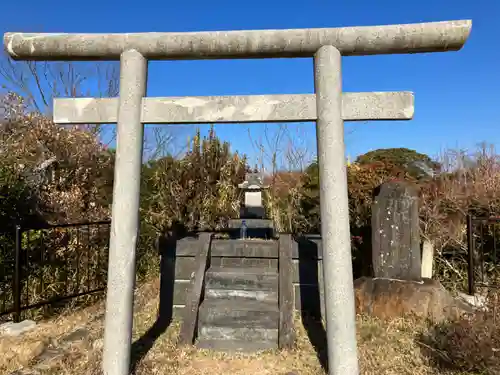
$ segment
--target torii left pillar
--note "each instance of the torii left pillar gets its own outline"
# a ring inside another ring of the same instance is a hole
[[[114,174],[112,216],[109,261],[114,267],[109,267],[108,274],[107,296],[106,307],[113,306],[106,309],[106,328],[104,335],[103,369],[110,369],[107,373],[125,374],[129,373],[131,351],[129,345],[123,345],[132,341],[133,316],[132,312],[134,296],[136,258],[135,251],[137,245],[139,229],[139,212],[140,182],[143,148],[143,125],[141,120],[142,108],[142,99],[146,95],[147,73],[147,60],[137,50],[127,50],[122,53],[120,59],[120,85],[117,130],[117,145]]]

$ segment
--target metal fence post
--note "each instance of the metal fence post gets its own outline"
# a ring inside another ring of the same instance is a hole
[[[16,323],[20,322],[21,306],[21,263],[22,241],[22,230],[21,226],[17,225],[15,231],[15,264],[13,284],[13,296],[14,308],[13,319]]]
[[[472,217],[469,213],[467,216],[467,233],[468,255],[468,292],[472,297],[475,293],[474,276],[474,249],[473,228]]]

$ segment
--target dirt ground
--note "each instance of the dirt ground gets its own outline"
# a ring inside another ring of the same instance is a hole
[[[177,348],[176,341],[179,325],[175,320],[163,333],[155,331],[154,325],[157,317],[158,306],[159,282],[152,282],[141,286],[136,293],[136,309],[134,321],[134,341],[132,355],[136,375],[170,374],[175,375],[228,374],[237,375],[298,374],[324,374],[325,340],[324,329],[320,323],[312,323],[307,319],[296,316],[297,343],[295,349],[288,351],[272,351],[249,355],[232,355],[198,350],[193,347]],[[11,374],[17,370],[16,374],[100,374],[103,328],[103,302],[73,313],[69,312],[51,321],[39,323],[34,330],[18,338],[0,337],[0,374]],[[361,374],[413,375],[434,374],[462,374],[437,367],[436,360],[441,355],[419,339],[430,328],[426,322],[401,319],[386,322],[358,316],[358,342]]]

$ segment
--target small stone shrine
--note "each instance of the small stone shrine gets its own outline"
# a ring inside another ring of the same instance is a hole
[[[263,179],[261,173],[248,173],[245,177],[245,181],[237,186],[243,191],[244,197],[244,203],[240,210],[240,218],[230,220],[229,225],[230,229],[240,230],[244,224],[246,227],[246,237],[265,238],[274,238],[273,221],[267,218],[266,217],[266,212],[263,203],[262,193],[268,186],[263,183]]]
[[[264,219],[266,215],[262,200],[262,191],[269,186],[264,185],[262,175],[258,173],[250,173],[245,176],[245,181],[237,186],[244,192],[244,205],[240,211],[240,218],[250,219],[248,218]]]

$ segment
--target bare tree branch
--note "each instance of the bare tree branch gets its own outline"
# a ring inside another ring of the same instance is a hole
[[[25,99],[28,110],[39,112],[45,114],[50,114],[52,110],[52,105],[54,97],[81,97],[85,96],[110,97],[117,96],[119,84],[119,71],[116,63],[104,62],[93,63],[83,62],[50,62],[28,61],[13,61],[4,51],[0,58],[0,80],[3,81],[1,87],[6,91],[16,93]]]

